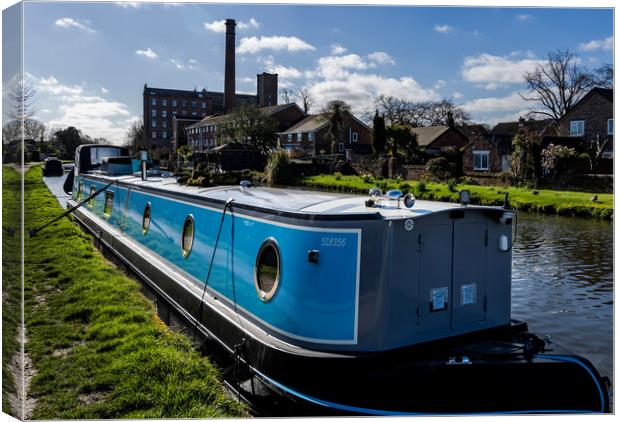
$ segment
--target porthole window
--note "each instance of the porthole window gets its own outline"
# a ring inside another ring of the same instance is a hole
[[[92,208],[94,204],[94,199],[93,195],[94,195],[96,191],[96,187],[95,185],[91,185],[90,190],[88,205],[89,208]]]
[[[143,215],[143,219],[142,224],[143,234],[147,233],[149,229],[151,220],[151,204],[150,202],[146,204]]]
[[[104,216],[105,216],[109,218],[111,216],[113,205],[113,201],[114,193],[110,191],[106,191],[105,193],[104,210],[103,208]]]
[[[193,244],[194,236],[194,220],[192,215],[188,215],[185,220],[183,227],[181,244],[184,257],[188,257],[191,252]]]
[[[280,254],[278,246],[276,242],[272,237],[263,242],[258,253],[255,266],[255,286],[260,299],[265,302],[269,301],[277,291],[281,275],[280,265]]]

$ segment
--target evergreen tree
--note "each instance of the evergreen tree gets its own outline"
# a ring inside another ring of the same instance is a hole
[[[385,118],[379,115],[378,110],[376,110],[373,120],[373,124],[372,141],[374,152],[377,154],[384,154],[387,140],[387,135],[385,123]]]

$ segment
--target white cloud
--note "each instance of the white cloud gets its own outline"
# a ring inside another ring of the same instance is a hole
[[[220,33],[225,33],[226,28],[225,24],[225,20],[215,20],[217,21],[209,22],[204,22],[203,24],[206,29],[213,32]]]
[[[197,60],[193,59],[189,59],[188,62],[188,66],[187,64],[188,69],[193,70],[197,69],[199,64],[199,63]]]
[[[453,91],[452,98],[455,100],[459,100],[463,98],[463,94],[461,92],[455,91],[454,93]]]
[[[337,79],[346,78],[349,74],[349,70],[363,70],[373,66],[366,63],[358,54],[347,54],[349,55],[337,56],[327,56],[319,58],[318,63],[319,65],[316,70],[316,74],[321,75],[328,79]]]
[[[73,126],[81,130],[83,134],[96,138],[102,137],[111,142],[119,144],[124,141],[129,124],[139,119],[129,111],[127,105],[121,102],[106,99],[98,95],[98,90],[94,87],[90,89],[83,85],[66,85],[59,82],[54,76],[44,77],[36,77],[27,73],[27,77],[31,82],[38,94],[37,102],[45,106],[40,112],[45,114],[45,118],[39,118],[49,127],[64,127]]]
[[[287,67],[282,65],[276,64],[273,55],[269,55],[265,58],[261,58],[259,62],[263,63],[268,73],[278,73],[279,80],[294,79],[298,79],[302,77],[303,73],[297,69],[293,67]]]
[[[136,50],[135,53],[136,54],[140,56],[143,56],[150,59],[156,59],[159,57],[158,56],[154,51],[149,48],[145,49],[147,50]]]
[[[311,79],[306,85],[317,102],[314,109],[319,110],[328,102],[332,100],[342,100],[351,105],[354,112],[358,113],[366,111],[372,105],[375,98],[380,95],[393,96],[413,101],[432,100],[439,99],[439,95],[432,89],[424,89],[412,76],[405,76],[398,78],[391,78],[380,75],[363,72],[376,67],[375,62],[367,62],[360,56],[356,54],[319,57],[315,70],[302,72],[305,78]]]
[[[353,111],[359,113],[367,110],[377,96],[382,95],[399,97],[414,101],[436,100],[440,98],[434,90],[425,89],[413,78],[409,76],[398,78],[388,78],[381,75],[371,74],[349,73],[346,78],[336,79],[325,79],[310,86],[310,91],[320,104],[315,105],[319,108],[331,100],[343,100],[352,106]]]
[[[285,36],[265,36],[257,37],[254,36],[250,37],[245,37],[241,39],[240,44],[237,50],[237,54],[256,54],[263,50],[283,51],[283,50],[288,52],[311,51],[316,50],[313,46],[298,38],[293,36],[289,37]]]
[[[212,32],[219,33],[225,33],[226,29],[226,20],[215,20],[211,22],[204,22],[203,25],[206,29]],[[238,30],[257,29],[261,26],[255,18],[251,18],[248,22],[241,21],[237,22],[236,27]]]
[[[477,56],[466,57],[461,72],[462,76],[466,81],[475,83],[487,89],[492,90],[504,86],[514,84],[519,84],[523,82],[523,74],[532,71],[538,66],[544,63],[544,61],[532,59],[512,60],[509,58],[485,54],[481,54]]]
[[[118,1],[120,2],[115,2],[116,5],[121,7],[124,8],[129,8],[138,9],[142,7],[143,3],[139,2],[127,1]]]
[[[36,88],[37,92],[50,94],[57,96],[80,95],[83,91],[82,87],[78,85],[68,86],[70,85],[61,85],[58,81],[54,76],[51,76],[47,78],[41,78],[36,81]]]
[[[513,121],[517,120],[519,116],[527,116],[531,111],[536,110],[536,104],[525,100],[521,98],[517,91],[501,97],[490,97],[480,98],[466,102],[461,105],[464,110],[471,114],[474,121],[480,121],[485,123],[494,124],[504,121]]]
[[[177,68],[177,69],[181,70],[185,68],[185,65],[181,62],[175,59],[170,59],[169,62],[171,64]]]
[[[380,65],[393,65],[396,63],[392,57],[387,53],[381,51],[377,51],[369,54],[367,56],[369,60]]]
[[[589,42],[585,43],[579,43],[578,49],[582,51],[592,51],[600,49],[607,50],[612,50],[613,46],[613,36],[600,40],[593,40]]]
[[[109,93],[109,90],[103,87],[100,87],[100,89],[101,93],[105,94]]]
[[[516,17],[517,20],[520,21],[524,21],[529,20],[533,18],[533,16],[528,14],[518,14]]]
[[[89,26],[91,22],[87,21],[79,21],[68,17],[64,17],[56,20],[55,22],[55,26],[63,28],[75,28],[91,33],[97,32]]]
[[[446,86],[446,81],[440,79],[438,80],[437,80],[434,86],[434,89],[438,90]]]
[[[258,29],[260,26],[259,22],[254,18],[252,18],[247,22],[245,22],[241,21],[237,23],[237,27],[239,30],[254,29]]]
[[[454,29],[448,25],[442,25],[436,24],[434,27],[434,31],[436,32],[443,33],[447,33],[452,31]]]
[[[332,56],[333,55],[338,55],[346,53],[348,51],[347,48],[344,47],[339,44],[332,44],[330,47]]]

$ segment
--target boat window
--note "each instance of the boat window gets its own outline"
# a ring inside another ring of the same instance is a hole
[[[142,221],[143,234],[147,233],[149,229],[151,220],[151,204],[152,203],[148,202],[145,207],[143,215],[143,223]]]
[[[270,238],[263,242],[259,250],[255,266],[255,286],[259,296],[262,301],[267,302],[273,297],[277,290],[280,278],[280,255],[278,245],[274,239]]]
[[[181,244],[183,252],[183,257],[188,257],[191,252],[193,244],[194,234],[194,220],[191,214],[186,217],[183,227]]]
[[[113,199],[114,193],[110,191],[106,191],[105,194],[104,208],[103,213],[104,211],[104,216],[109,217],[111,216],[113,205]]]
[[[92,197],[94,195],[96,191],[96,187],[95,185],[91,185],[90,188],[90,192],[89,196],[90,198],[88,202],[88,207],[91,208],[93,207],[94,203],[94,197]]]
[[[79,185],[78,183],[77,200],[81,200],[82,199],[83,189],[84,182],[82,181],[80,181]]]

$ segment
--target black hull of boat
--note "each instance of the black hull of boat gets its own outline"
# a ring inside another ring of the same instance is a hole
[[[109,236],[96,222],[77,214],[78,221],[95,236],[98,243],[110,251],[128,267],[162,300],[197,333],[219,348],[219,352],[211,351],[221,367],[231,369],[223,371],[225,379],[254,409],[257,414],[273,416],[342,415],[383,415],[524,414],[596,413],[611,411],[607,383],[588,360],[577,356],[555,353],[552,345],[548,345],[527,332],[527,324],[514,322],[508,326],[394,351],[352,355],[342,354],[328,354],[306,350],[295,353],[277,348],[254,335],[206,305],[199,313],[199,301],[166,273],[113,236]]]

